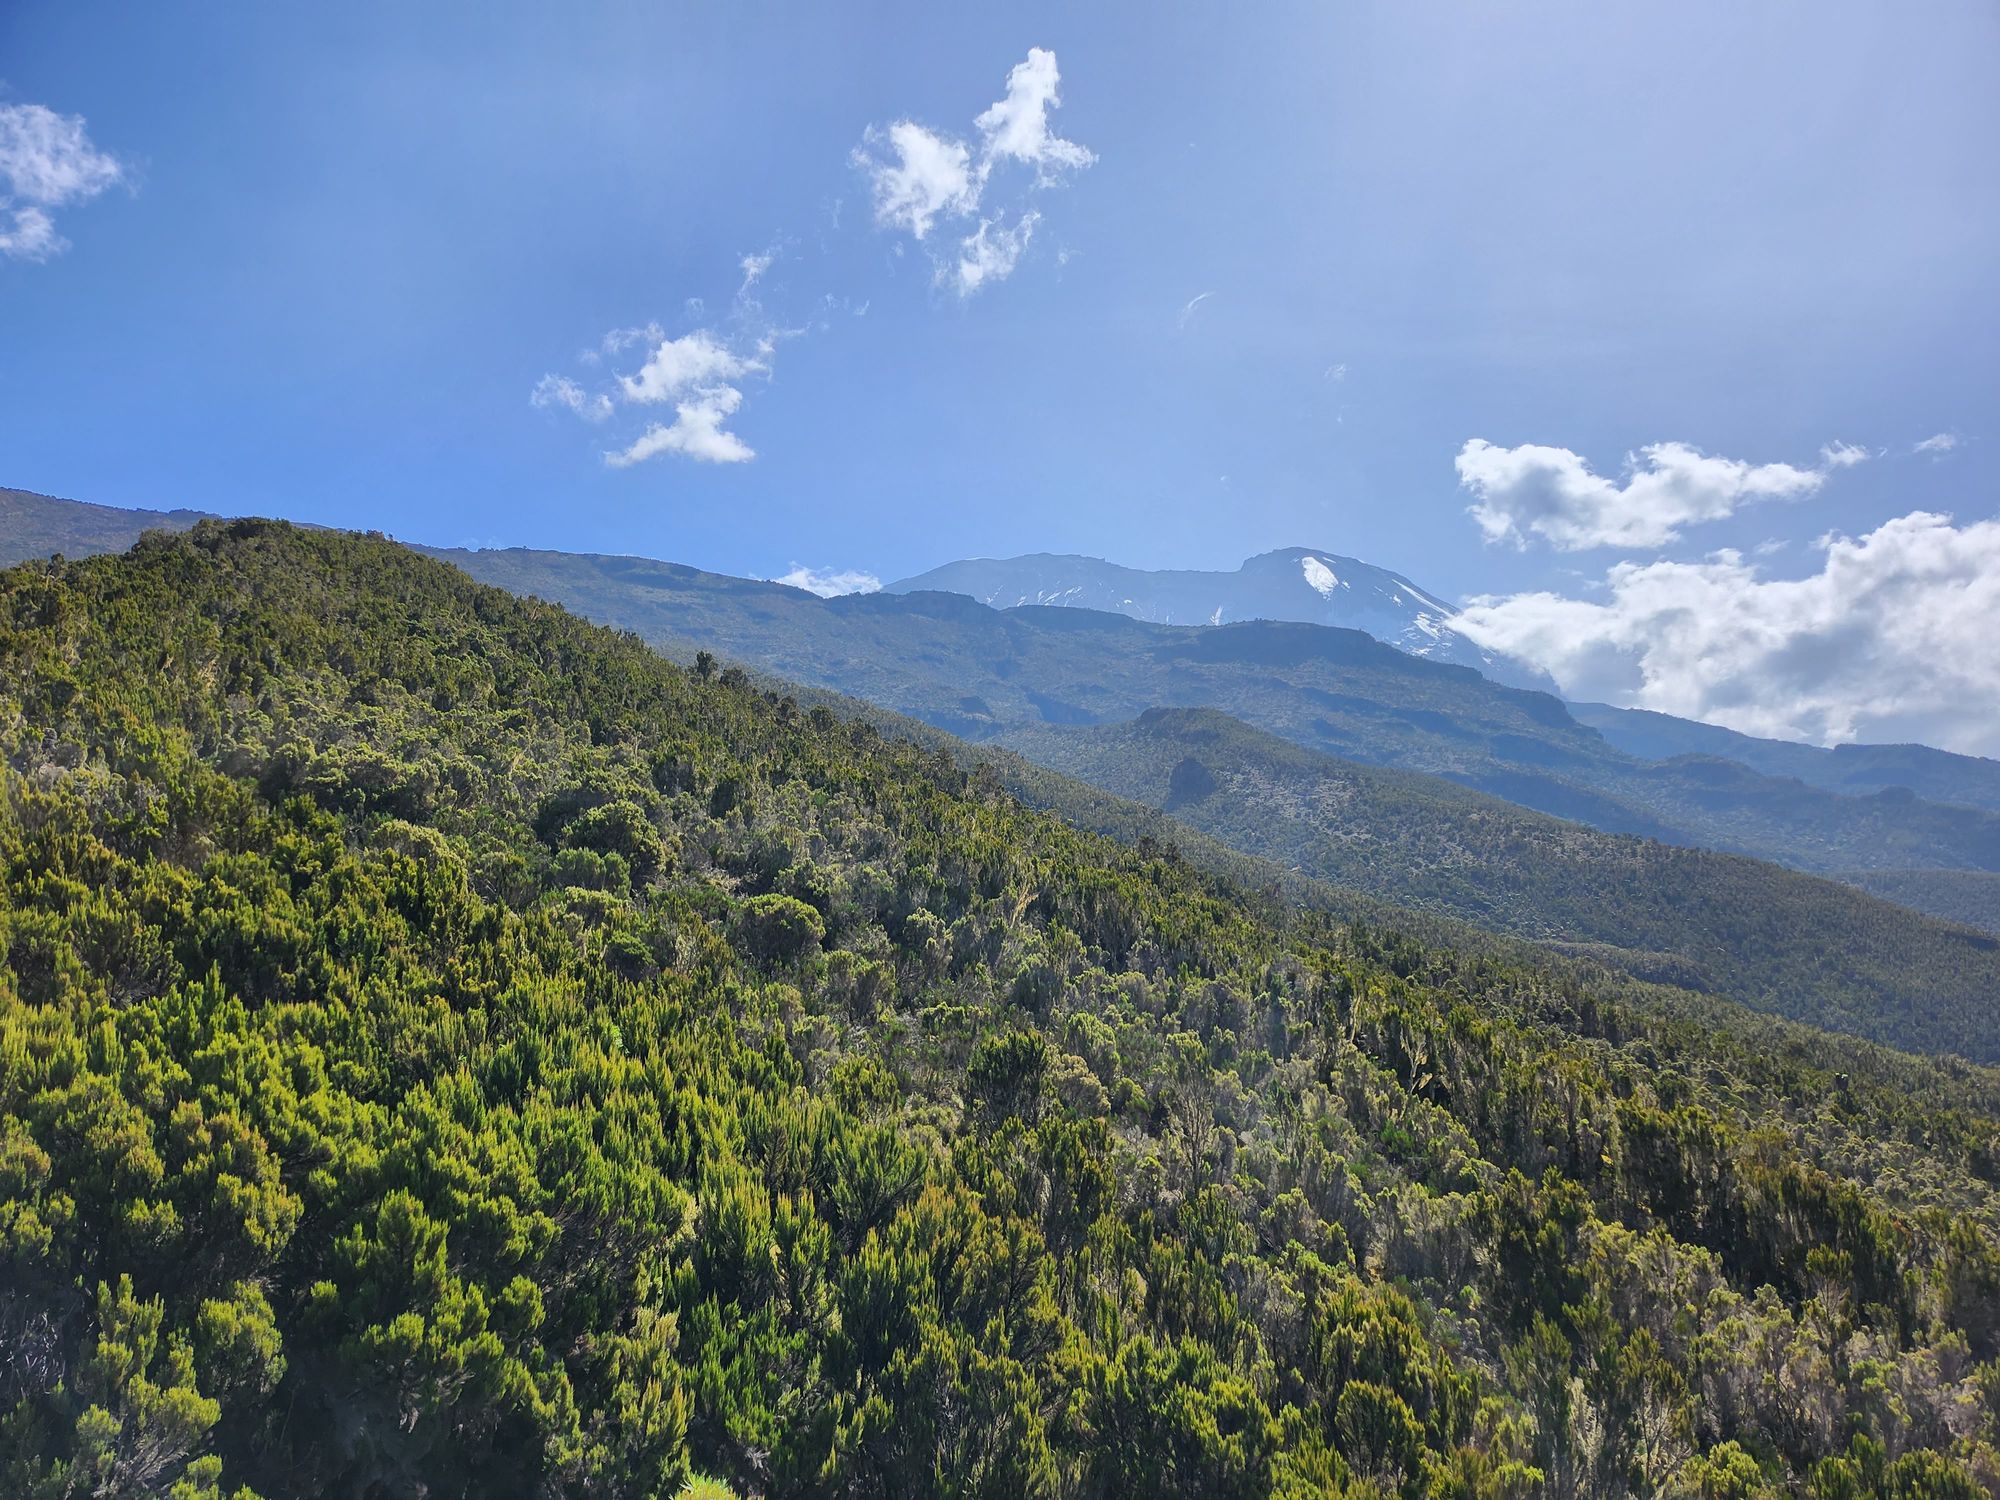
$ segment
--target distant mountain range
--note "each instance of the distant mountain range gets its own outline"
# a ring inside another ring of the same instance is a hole
[[[1149,623],[1173,625],[1219,625],[1256,620],[1288,621],[1356,629],[1420,658],[1469,666],[1502,680],[1540,687],[1552,686],[1531,669],[1481,649],[1451,626],[1459,608],[1397,573],[1331,551],[1289,548],[1253,556],[1235,570],[1142,570],[1080,555],[1039,553],[1004,559],[964,559],[885,586],[886,593],[934,591],[962,594],[999,609],[1033,606],[1081,608],[1119,614]]]
[[[1358,629],[1262,618],[1207,627],[1153,623],[1123,612],[1029,604],[996,609],[962,593],[913,589],[930,574],[877,594],[822,599],[797,589],[639,558],[537,551],[428,549],[484,582],[561,603],[589,618],[631,630],[682,659],[704,649],[785,680],[841,692],[979,743],[1006,744],[1085,773],[1077,752],[1045,729],[1126,724],[1155,709],[1213,709],[1349,767],[1375,766],[1422,774],[1593,829],[1749,856],[1846,881],[1934,915],[2000,932],[2000,763],[1917,747],[1847,747],[1834,751],[1757,739],[1660,715],[1578,704],[1492,680],[1463,665],[1388,646]],[[193,513],[123,512],[13,493],[0,497],[0,559],[105,550]],[[1270,553],[1304,576],[1307,556],[1352,582],[1340,599],[1382,588],[1417,616],[1444,603],[1391,575],[1327,553]],[[1270,853],[1282,839],[1269,829],[1256,838],[1239,821],[1231,841],[1253,853]],[[1161,610],[1177,608],[1166,591],[1146,596]],[[1518,933],[1535,929],[1526,917],[1501,924]],[[1478,904],[1451,910],[1480,921]],[[1466,829],[1468,848],[1486,835]]]

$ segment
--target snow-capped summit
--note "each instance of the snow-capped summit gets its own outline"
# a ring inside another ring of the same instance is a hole
[[[1157,624],[1213,625],[1255,619],[1297,621],[1362,630],[1413,655],[1470,666],[1506,681],[1533,675],[1477,647],[1451,626],[1458,609],[1397,574],[1350,557],[1318,549],[1286,548],[1252,557],[1234,571],[1142,570],[1082,556],[1044,553],[1005,559],[964,559],[888,585],[886,592],[942,591],[968,595],[993,607],[1066,606],[1120,613]]]

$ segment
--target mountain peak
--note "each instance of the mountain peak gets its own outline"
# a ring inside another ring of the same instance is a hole
[[[1546,688],[1545,680],[1483,650],[1453,628],[1457,607],[1394,572],[1329,549],[1293,546],[1256,554],[1232,569],[1142,569],[1073,554],[1036,553],[1009,558],[966,558],[887,585],[885,592],[947,591],[965,594],[995,608],[1051,606],[1100,610],[1159,624],[1211,626],[1261,619],[1329,625],[1361,630],[1410,655],[1467,666],[1516,685]]]

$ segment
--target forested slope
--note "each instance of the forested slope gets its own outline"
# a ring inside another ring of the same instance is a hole
[[[1954,1050],[1984,1062],[2000,1061],[2000,938],[1951,926],[1836,884],[1752,860],[1614,834],[1551,818],[1439,780],[1317,754],[1210,710],[1161,709],[1122,725],[1045,727],[1012,733],[1003,742],[1057,771],[1154,806],[1236,848],[1397,905],[1433,910],[1525,937],[1579,945],[1636,974],[1731,996],[1761,1009],[1918,1050]]]
[[[1764,741],[1658,715],[1577,705],[1492,683],[1465,669],[1414,659],[1357,631],[1258,621],[1217,629],[1156,627],[1083,609],[990,609],[957,595],[815,597],[798,589],[643,558],[511,549],[433,551],[485,582],[559,603],[590,619],[630,630],[684,660],[703,648],[790,681],[834,689],[977,741],[1049,724],[1118,723],[1158,706],[1213,707],[1312,749],[1355,760],[1449,777],[1520,805],[1602,829],[1739,853],[1845,879],[1850,871],[2000,870],[2000,766],[1921,747],[1845,747],[1833,752]],[[196,512],[133,512],[0,490],[0,561],[121,549],[148,527],[192,525]],[[1899,881],[1900,898],[1946,918],[1963,918],[1972,884],[1912,878]]]
[[[2000,1081],[1834,1039],[1769,1050],[1540,969],[1273,911],[1171,857],[1078,833],[941,757],[490,589],[387,543],[241,521],[148,541],[129,555],[0,574],[0,727],[7,763],[0,841],[0,1492],[12,1495],[672,1495],[698,1467],[749,1493],[800,1495],[1983,1495],[2000,1483]]]

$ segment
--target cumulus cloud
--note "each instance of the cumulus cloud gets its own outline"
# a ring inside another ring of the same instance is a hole
[[[124,168],[115,158],[96,149],[90,142],[82,116],[64,116],[37,104],[0,104],[0,257],[42,262],[66,250],[68,242],[58,233],[51,210],[92,199],[124,179]]]
[[[726,425],[746,400],[743,385],[748,377],[769,375],[779,331],[741,332],[733,339],[705,327],[671,338],[656,323],[609,332],[584,363],[597,364],[642,346],[648,351],[636,371],[613,375],[594,391],[566,375],[545,374],[530,393],[531,404],[542,409],[564,409],[592,423],[608,421],[622,408],[673,404],[674,421],[653,423],[625,447],[604,453],[609,466],[623,469],[665,453],[717,464],[750,462],[756,451]]]
[[[1820,571],[1800,579],[1771,579],[1735,551],[1719,552],[1703,562],[1621,563],[1610,570],[1601,601],[1541,593],[1473,600],[1452,624],[1481,646],[1521,658],[1549,672],[1569,697],[1643,707],[1763,735],[1825,743],[1919,741],[1969,753],[2000,755],[2000,586],[2000,521],[1958,525],[1947,515],[1918,511],[1887,522],[1865,536],[1824,536]]]
[[[1537,537],[1566,552],[1606,546],[1655,547],[1676,540],[1686,525],[1721,519],[1748,502],[1801,498],[1818,490],[1832,471],[1866,459],[1866,450],[1838,442],[1823,449],[1820,467],[1806,469],[1783,463],[1756,464],[1708,455],[1683,442],[1651,444],[1628,456],[1622,482],[1595,474],[1585,459],[1568,449],[1530,443],[1507,449],[1476,438],[1466,443],[1455,461],[1460,484],[1477,498],[1469,510],[1489,542],[1511,541],[1520,547]]]
[[[1081,169],[1094,163],[1096,156],[1088,149],[1052,134],[1048,122],[1049,110],[1060,107],[1060,76],[1055,53],[1041,48],[1031,48],[1026,59],[1009,72],[1006,97],[990,106],[974,121],[982,140],[981,180],[996,162],[1009,159],[1031,164],[1047,179],[1065,170]]]
[[[794,564],[791,570],[771,581],[808,591],[823,598],[856,593],[878,592],[882,584],[878,576],[859,570],[821,570]]]
[[[1954,432],[1940,432],[1914,444],[1912,452],[1927,455],[1935,459],[1944,457],[1960,446],[1961,440]]]
[[[759,361],[735,353],[711,332],[702,328],[676,339],[661,339],[639,371],[618,380],[625,400],[640,403],[657,403],[677,398],[692,389],[719,386],[765,368]]]
[[[626,449],[606,454],[606,463],[623,469],[663,453],[677,453],[702,462],[734,463],[750,461],[756,454],[738,435],[724,430],[722,423],[740,408],[743,393],[734,387],[720,386],[698,390],[676,405],[676,420],[670,424],[654,424]]]
[[[974,179],[969,148],[963,143],[931,131],[909,120],[893,123],[885,132],[872,129],[854,155],[857,164],[869,172],[873,188],[876,223],[885,228],[903,228],[919,241],[925,239],[937,217],[968,212],[977,205],[980,190]],[[885,144],[894,154],[894,160],[875,160],[864,147]]]
[[[906,119],[867,132],[851,159],[869,177],[877,226],[906,233],[922,244],[941,220],[977,220],[977,226],[959,240],[958,254],[937,259],[936,280],[964,297],[1011,274],[1024,252],[1040,215],[1028,210],[1011,211],[1005,202],[991,213],[995,172],[1009,162],[1033,168],[1029,191],[1050,186],[1097,160],[1089,149],[1056,135],[1049,126],[1050,111],[1060,106],[1060,73],[1054,53],[1036,47],[1008,75],[1006,95],[976,117],[972,142]]]

